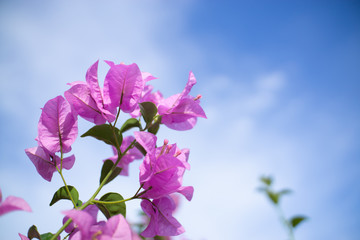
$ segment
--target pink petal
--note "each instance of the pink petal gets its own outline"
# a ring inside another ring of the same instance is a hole
[[[111,61],[108,60],[104,60],[104,62],[106,62],[110,67],[114,67],[115,65],[115,63]]]
[[[183,115],[196,117],[200,117],[207,118],[205,113],[198,101],[196,101],[191,97],[192,98],[187,97],[189,98],[183,98],[175,108],[173,108],[171,114],[174,115],[178,115],[176,114]]]
[[[103,98],[102,93],[99,86],[97,73],[98,71],[98,61],[97,61],[89,68],[86,74],[86,82],[87,82],[90,89],[91,95],[92,97],[95,101],[98,108],[106,119],[110,122],[113,122],[115,119],[114,110],[116,109],[112,109],[112,111],[108,111],[104,106],[104,102]]]
[[[13,196],[8,196],[5,200],[5,201],[0,204],[0,216],[12,211],[21,210],[31,212],[31,208],[30,207],[26,202],[26,201],[21,198]]]
[[[144,184],[143,188],[147,189],[151,186],[152,188],[146,192],[143,196],[144,197],[156,199],[175,192],[180,188],[182,184],[182,180],[185,169],[183,162],[173,156],[166,154],[168,155],[162,155],[157,158],[156,162],[151,165],[153,166],[147,166],[147,169],[143,172],[145,178],[146,174],[150,175],[147,179],[143,180],[140,174],[140,182]],[[146,163],[144,160],[144,167]]]
[[[97,206],[95,205],[88,205],[83,211],[87,212],[92,218],[97,219],[97,215],[99,210]],[[65,232],[70,233],[72,231],[74,231],[74,222],[72,222],[65,228]],[[63,224],[67,223],[66,222],[69,218],[70,217],[66,216],[63,219]],[[73,235],[73,233],[70,239],[73,240],[75,239]],[[77,230],[76,228],[75,232]],[[80,237],[79,239],[81,239]]]
[[[142,200],[141,203],[141,207],[146,215],[150,218],[150,219],[149,223],[147,227],[141,234],[141,236],[146,237],[153,237],[157,235],[158,235],[158,210],[157,208],[153,206],[151,202],[147,200]]]
[[[195,101],[192,97],[183,97],[182,100],[178,101],[176,106],[170,109],[166,110],[166,106],[160,106],[159,111],[162,116],[162,123],[172,129],[179,130],[188,130],[194,127],[197,121],[197,117],[207,118],[205,113],[199,103],[199,101]]]
[[[171,197],[167,196],[153,201],[155,205],[156,205],[161,213],[160,215],[159,213],[159,235],[164,236],[173,236],[181,234],[185,231],[181,224],[175,219],[172,215],[176,207],[175,203]]]
[[[72,209],[72,210],[65,211],[61,212],[64,214],[68,217],[72,219],[74,223],[78,226],[79,230],[80,230],[82,239],[91,239],[91,231],[90,233],[91,226],[95,224],[96,223],[96,219],[93,218],[88,212],[79,210]]]
[[[180,131],[190,130],[191,129],[196,125],[197,121],[197,117],[193,117],[183,116],[174,117],[170,114],[168,115],[164,115],[162,118],[162,123],[168,127],[168,128]]]
[[[50,161],[50,155],[46,152],[45,152],[43,148],[39,147],[35,147],[31,148],[25,149],[25,152],[35,166],[38,173],[46,180],[50,182],[52,178],[53,174],[56,170],[54,163]]]
[[[180,187],[177,192],[181,194],[189,201],[191,201],[193,196],[194,188],[192,186],[188,186],[186,187]]]
[[[162,100],[159,105],[158,110],[159,114],[162,115],[166,114],[170,114],[172,109],[173,108],[178,104],[178,100],[181,96],[181,94],[176,94]]]
[[[158,78],[155,77],[151,74],[147,72],[141,72],[142,77],[145,82],[146,82],[153,80]]]
[[[151,162],[149,154],[147,154],[144,159],[142,163],[140,164],[139,169],[140,170],[139,175],[139,180],[141,184],[145,183],[150,180],[154,173],[153,172],[151,168]],[[149,186],[145,186],[146,189]]]
[[[31,240],[29,238],[19,233],[20,239],[23,240]]]
[[[100,61],[96,61],[87,71],[86,76],[86,81],[90,89],[91,94],[94,99],[96,103],[102,103],[103,101],[102,96],[99,85],[98,80],[97,74],[98,68],[98,62]],[[99,108],[102,107],[101,105]]]
[[[137,105],[141,97],[142,92],[144,87],[144,82],[140,70],[135,63],[130,65],[120,64],[111,66],[111,67],[106,76],[104,83],[104,102],[110,109],[119,108],[126,113],[129,113],[133,111]]]
[[[118,214],[120,215],[111,216],[113,217],[109,218],[103,230],[104,235],[105,235],[112,238],[108,238],[110,239],[117,240],[130,240],[132,235],[130,226],[129,225],[123,216],[124,215]]]
[[[157,138],[154,134],[147,132],[134,132],[134,134],[135,138],[140,145],[145,149],[147,153],[152,155],[155,153],[155,149]]]
[[[196,80],[194,75],[190,70],[188,81],[184,89],[180,94],[176,94],[168,98],[162,103],[160,104],[165,106],[171,109],[177,106],[183,98],[186,98],[190,92],[192,88],[196,83]],[[165,112],[164,111],[162,106],[159,112],[161,116]],[[167,109],[166,111],[168,111]]]
[[[190,164],[188,163],[189,153],[190,155],[190,150],[186,148],[181,150],[181,154],[177,156],[178,159],[183,162],[186,169],[189,170],[190,170]]]
[[[141,100],[140,98],[139,103],[146,102],[153,102],[156,106],[160,102],[160,98],[161,94],[160,92],[151,93],[152,89],[153,91],[153,86],[149,85],[145,85],[144,90],[143,89]],[[134,110],[134,111],[129,114],[134,118],[138,118],[141,114],[139,105],[137,105]]]
[[[185,96],[189,94],[192,88],[196,83],[196,79],[192,71],[190,71],[189,74],[188,81],[184,89],[181,94],[183,96]]]
[[[47,102],[42,110],[42,113],[38,125],[38,138],[42,145],[51,153],[59,152],[62,148],[63,153],[68,153],[71,149],[71,145],[75,140],[77,136],[78,130],[77,123],[77,119],[72,111],[70,104],[61,96],[57,96]]]
[[[96,102],[92,97],[88,86],[85,82],[81,82],[78,84],[73,84],[69,90],[65,91],[64,95],[67,100],[78,114],[85,119],[96,124],[96,125],[105,124],[106,120],[97,106]]]
[[[153,201],[153,204],[147,200],[143,200],[141,203],[141,206],[145,213],[150,217],[150,221],[148,227],[140,234],[145,237],[153,237],[157,235],[162,236],[175,236],[185,232],[184,228],[181,225],[172,215],[172,212],[175,210],[176,206],[174,202],[171,197],[167,196]]]
[[[70,156],[65,158],[63,158],[63,165],[62,163],[63,168],[69,170],[73,167],[75,160],[75,156],[73,155]],[[60,158],[56,156],[56,160],[58,168],[60,169],[61,164],[61,160]]]
[[[79,85],[83,85],[88,86],[86,82],[80,81],[73,81],[75,82],[67,83],[67,85],[68,85],[72,87],[72,86]]]

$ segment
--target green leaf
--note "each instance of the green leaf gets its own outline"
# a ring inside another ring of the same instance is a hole
[[[51,201],[50,206],[51,206],[58,201],[62,199],[67,199],[71,200],[71,199],[67,191],[66,190],[65,186],[63,186],[57,191],[55,193]],[[70,191],[71,196],[75,203],[77,203],[79,199],[79,194],[75,187],[68,185],[69,193]]]
[[[275,193],[271,191],[266,191],[267,194],[269,198],[274,204],[278,204],[279,200],[279,194],[277,193]]]
[[[102,141],[103,141],[107,144],[112,145],[116,147],[117,146],[116,141],[117,139],[118,146],[121,146],[122,140],[122,135],[119,129],[115,127],[115,133],[114,133],[112,128],[110,125],[106,124],[101,124],[103,125],[97,125],[88,130],[87,132],[80,136],[83,137],[90,136]],[[116,135],[116,140],[115,138]]]
[[[305,220],[307,220],[307,217],[303,216],[295,216],[291,218],[290,221],[291,224],[294,229],[298,224],[299,224]]]
[[[160,125],[160,123],[156,123],[152,125],[148,128],[148,132],[153,133],[155,135],[156,135],[159,129]]]
[[[266,192],[271,201],[275,204],[279,204],[277,203],[281,200],[280,199],[283,195],[291,193],[291,190],[287,189],[282,190],[276,193],[277,192],[273,192],[267,189],[265,189]]]
[[[142,102],[144,103],[139,103],[141,113],[144,119],[147,124],[151,123],[156,115],[158,110],[155,104],[151,102]]]
[[[131,118],[127,120],[122,126],[120,130],[121,134],[122,133],[132,128],[137,127],[141,130],[141,126],[140,122],[136,119],[135,118]]]
[[[114,165],[114,163],[110,160],[109,159],[104,162],[104,163],[101,170],[100,183],[101,185],[101,183],[107,175]],[[113,179],[119,175],[122,169],[118,167],[116,167],[108,179],[105,183],[106,184],[113,180]]]
[[[270,186],[272,184],[273,180],[271,177],[261,177],[260,179],[265,185]]]
[[[126,207],[125,202],[121,202],[121,203],[110,204],[96,203],[96,204],[100,210],[106,217],[108,219],[112,216],[120,214],[122,214],[125,218],[126,214]],[[104,195],[99,199],[100,201],[109,202],[118,201],[123,200],[123,198],[120,194],[112,192],[111,192]]]
[[[135,142],[134,146],[145,156],[147,153],[145,149],[137,142]]]
[[[155,135],[156,135],[160,127],[161,121],[161,116],[159,116],[153,124],[148,128],[148,132],[153,133]]]
[[[40,239],[43,240],[49,240],[55,235],[49,232],[47,233],[41,234]]]
[[[32,238],[41,239],[40,233],[38,231],[36,226],[34,225],[32,225],[29,229],[27,235],[29,239],[34,239]]]

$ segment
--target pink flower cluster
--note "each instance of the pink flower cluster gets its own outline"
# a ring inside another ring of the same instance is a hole
[[[56,168],[60,168],[71,169],[75,160],[74,154],[61,160],[56,154],[57,152],[66,153],[71,152],[71,146],[74,142],[78,134],[77,119],[76,113],[72,109],[71,105],[61,96],[57,96],[46,103],[42,111],[38,125],[38,136],[36,139],[38,143],[38,147],[29,148],[25,150],[26,153],[35,166],[39,174],[47,181],[51,181],[53,174],[56,170]]]
[[[192,198],[194,189],[191,186],[187,187],[182,187],[182,180],[185,170],[191,168],[188,163],[189,149],[179,150],[176,145],[168,145],[168,140],[164,140],[164,146],[156,148],[156,136],[147,132],[135,132],[135,137],[139,144],[141,144],[147,152],[145,158],[140,167],[140,183],[144,190],[141,194],[144,199],[140,204],[145,213],[150,217],[150,221],[149,225],[141,235],[145,237],[152,237],[157,235],[168,236],[178,235],[184,232],[183,228],[176,219],[172,217],[172,213],[175,209],[175,203],[169,195],[176,192],[182,194],[190,201]],[[152,202],[148,199],[154,199]]]
[[[66,215],[65,219],[69,218],[73,219],[73,224],[65,230],[70,234],[70,239],[73,240],[91,239],[106,240],[128,240],[132,239],[132,232],[130,227],[128,223],[125,219],[121,214],[113,216],[106,221],[97,222],[97,217],[98,209],[94,204],[81,211],[74,209],[62,212]],[[77,226],[75,229],[75,225]]]
[[[98,60],[87,70],[85,82],[78,81],[70,84],[70,88],[64,93],[65,98],[60,96],[50,100],[43,107],[38,126],[38,135],[36,139],[38,146],[26,149],[25,152],[33,163],[38,173],[47,181],[51,181],[54,172],[71,169],[75,161],[74,155],[64,157],[63,155],[70,152],[78,133],[77,120],[77,115],[97,125],[109,124],[114,129],[120,111],[130,114],[130,116],[139,120],[143,116],[147,125],[144,129],[139,122],[139,131],[135,131],[133,136],[121,137],[122,141],[118,147],[113,145],[114,156],[109,159],[121,169],[120,175],[128,176],[128,165],[135,160],[143,159],[140,167],[139,180],[141,188],[133,198],[141,199],[141,207],[150,220],[148,225],[141,235],[146,237],[179,235],[184,232],[184,228],[172,215],[176,205],[169,194],[178,193],[183,195],[190,201],[193,195],[194,189],[190,186],[182,186],[183,176],[186,170],[191,169],[188,161],[189,149],[179,149],[176,144],[169,144],[169,140],[165,140],[163,146],[157,147],[157,137],[152,133],[147,131],[148,123],[139,104],[149,102],[156,106],[156,112],[155,120],[172,129],[181,131],[191,129],[195,126],[198,117],[206,118],[205,112],[200,105],[200,94],[196,97],[191,96],[190,92],[196,81],[194,74],[190,72],[188,81],[183,91],[165,99],[159,91],[153,93],[153,87],[147,83],[155,78],[150,73],[142,72],[136,64],[116,64],[109,61],[105,61],[110,67],[105,77],[103,87],[99,87],[98,76]],[[71,218],[74,223],[66,228],[70,233],[70,239],[130,239],[134,236],[129,225],[121,214],[110,217],[107,221],[97,222],[97,206],[91,204],[83,210],[74,209],[63,212],[67,218]]]

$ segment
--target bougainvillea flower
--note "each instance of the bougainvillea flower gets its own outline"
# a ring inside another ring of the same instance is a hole
[[[98,108],[96,103],[94,99],[92,98],[90,90],[87,84],[83,82],[75,84],[74,83],[69,90],[65,91],[64,95],[67,100],[72,106],[77,113],[79,115],[84,119],[94,123],[97,125],[104,124],[106,120]]]
[[[117,166],[123,170],[120,173],[120,175],[127,176],[129,175],[129,164],[135,160],[140,159],[144,158],[143,157],[142,153],[136,148],[130,148],[125,155],[123,155],[118,165]],[[128,136],[124,138],[120,147],[121,152],[124,152],[130,145],[135,139],[133,136]],[[118,156],[116,148],[113,145],[112,147],[114,155],[114,156],[109,158],[107,158],[115,163],[117,162]]]
[[[116,108],[111,109],[111,113],[105,106],[103,94],[99,86],[97,74],[98,70],[98,61],[92,65],[88,70],[86,74],[86,81],[90,89],[91,95],[95,101],[98,107],[105,118],[110,122],[114,121],[115,119]]]
[[[146,102],[151,102],[155,104],[157,107],[163,100],[163,96],[159,91],[155,92],[152,92],[153,88],[154,87],[150,85],[146,85],[142,94],[142,96],[139,101],[139,103]],[[132,113],[129,114],[134,118],[136,118],[140,116],[141,114],[139,105],[137,105]]]
[[[40,146],[39,146],[37,147],[36,147],[25,149],[25,152],[32,162],[36,168],[37,172],[46,180],[50,182],[52,178],[53,174],[56,170],[56,165],[60,170],[61,166],[61,160],[58,156],[54,155],[50,155],[48,151]],[[75,160],[75,156],[71,154],[71,156],[64,158],[63,159],[62,167],[68,170],[71,169],[74,164]]]
[[[107,61],[110,67],[104,81],[104,103],[111,109],[119,107],[122,111],[126,113],[130,113],[134,110],[138,103],[141,97],[145,83],[145,81],[143,80],[141,72],[138,66],[134,63],[129,65],[121,64],[115,64],[111,62]]]
[[[164,141],[164,146],[157,148],[155,146],[157,138],[153,134],[146,132],[134,132],[135,137],[138,142],[147,152],[144,160],[140,166],[140,173],[139,175],[140,183],[143,187],[144,191],[141,197],[156,199],[175,192],[182,194],[189,200],[191,200],[193,193],[193,187],[183,187],[182,184],[183,177],[185,170],[191,168],[187,161],[189,152],[187,148],[183,151],[177,148],[176,144],[169,145],[167,140]]]
[[[30,207],[26,202],[26,201],[21,198],[13,196],[8,196],[3,202],[2,199],[2,193],[0,188],[0,216],[12,211],[21,210],[31,212],[31,208]]]
[[[98,73],[98,60],[87,70],[86,77],[86,82],[81,82],[79,81],[69,84],[72,87],[64,93],[65,97],[70,103],[78,114],[85,119],[98,125],[103,124],[107,121],[112,122],[115,120],[116,108],[109,109],[105,106],[104,101],[104,94],[102,90],[99,86],[97,71]]]
[[[86,240],[90,239],[107,240],[127,240],[131,239],[132,233],[129,225],[125,219],[121,214],[113,216],[106,221],[97,222],[95,218],[85,211],[77,210],[73,209],[71,210],[62,212],[67,216],[72,219],[74,223],[77,227],[79,231],[72,235],[71,240]]]
[[[86,212],[94,219],[97,219],[98,212],[99,210],[97,206],[95,205],[89,205],[83,210],[81,211]],[[75,222],[71,222],[65,229],[65,232],[70,233],[72,233],[73,236],[79,229],[78,229],[76,224],[73,223]],[[69,218],[70,217],[66,216],[63,219],[63,224],[67,223],[66,222]]]
[[[161,103],[159,104],[158,109],[159,115],[163,116],[162,117],[162,123],[168,127],[175,130],[187,130],[191,129],[195,126],[198,117],[207,118],[205,113],[201,106],[199,100],[202,96],[195,97],[195,98],[189,95],[192,87],[196,84],[196,80],[194,74],[190,71],[188,81],[182,93],[174,95],[166,99]]]
[[[59,152],[68,153],[71,149],[71,145],[75,140],[77,136],[78,132],[77,122],[77,118],[70,105],[62,96],[57,96],[46,103],[42,111],[38,125],[38,141],[41,146],[45,148],[48,152],[53,153]]]
[[[72,209],[73,210],[63,211],[63,214],[67,217],[72,219],[74,224],[75,224],[80,232],[81,239],[91,239],[92,234],[91,230],[92,226],[96,224],[96,219],[87,212],[85,211],[78,210]],[[73,235],[77,235],[79,234],[75,234]]]
[[[149,85],[145,85],[139,101],[139,103],[146,102],[152,102],[156,105],[158,105],[159,104],[162,99],[163,101],[162,95],[159,91],[152,93],[153,87],[154,86]],[[157,78],[147,72],[142,72],[142,77],[145,83],[152,80],[157,79]],[[129,114],[134,118],[136,118],[140,116],[141,114],[139,105],[137,105],[134,110]]]
[[[147,215],[150,219],[149,224],[145,230],[140,234],[144,237],[165,236],[175,236],[181,234],[185,231],[181,224],[172,216],[173,211],[175,210],[176,206],[172,198],[168,196],[165,196],[159,199],[156,199],[151,202],[148,200],[142,200],[141,205],[142,209]]]

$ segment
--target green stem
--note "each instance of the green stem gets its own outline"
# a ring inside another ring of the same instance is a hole
[[[63,156],[62,145],[61,148],[61,158],[60,169],[62,172],[63,166]]]
[[[66,235],[63,239],[64,240],[70,237],[70,236],[74,231],[75,230],[74,228],[71,232]]]
[[[55,240],[65,229],[72,221],[72,220],[70,217],[63,226],[54,234],[50,240]]]
[[[61,158],[60,168],[60,170],[56,164],[56,160],[55,163],[55,165],[56,169],[60,175],[65,186],[65,188],[74,206],[74,208],[77,208],[76,204],[71,195],[67,184],[64,177],[62,173],[63,157],[62,144],[60,144],[60,149],[61,155],[60,160]]]
[[[57,233],[54,234],[50,240],[55,240],[65,229],[72,221],[72,220],[70,217],[66,222],[57,232]],[[84,209],[89,205],[90,205],[89,201],[87,202],[79,208],[79,210],[83,210]]]
[[[295,240],[294,233],[293,234],[293,229],[290,223],[285,217],[282,211],[282,210],[279,205],[276,205],[278,213],[281,219],[281,220],[286,228],[287,228],[289,236],[289,240]]]
[[[115,127],[120,113],[120,106],[119,109],[117,113],[116,119],[115,120],[114,125]]]
[[[144,184],[141,184],[139,188],[135,194],[134,196],[137,196]]]
[[[119,143],[117,142],[117,138],[115,137],[116,145],[117,143],[118,158],[116,162],[105,177],[95,192],[88,201],[83,204],[78,210],[82,210],[86,208],[86,207],[94,202],[96,197],[103,187],[113,172],[123,156],[132,148],[136,141],[135,139],[127,148],[123,153],[121,153]],[[71,217],[68,220],[58,231],[50,240],[55,240],[64,230],[72,221]],[[112,127],[114,135],[115,136],[115,127],[110,123]],[[62,172],[58,170],[61,176],[62,176]],[[71,197],[70,193],[66,187],[67,190],[70,197]],[[66,186],[67,186],[64,179],[63,180]],[[76,204],[74,204],[74,205],[76,209]],[[136,195],[132,197],[133,199]]]
[[[117,139],[116,133],[115,130],[115,125],[113,125],[110,123],[108,124],[111,126],[113,133],[113,138],[114,136],[116,146],[115,146],[117,150],[119,156],[121,154],[120,145]]]
[[[73,204],[75,209],[77,209],[76,203],[75,202],[70,193],[70,191],[63,175],[61,169],[59,169],[56,165],[56,168],[61,177],[68,195],[69,195],[70,199],[71,200]]]

